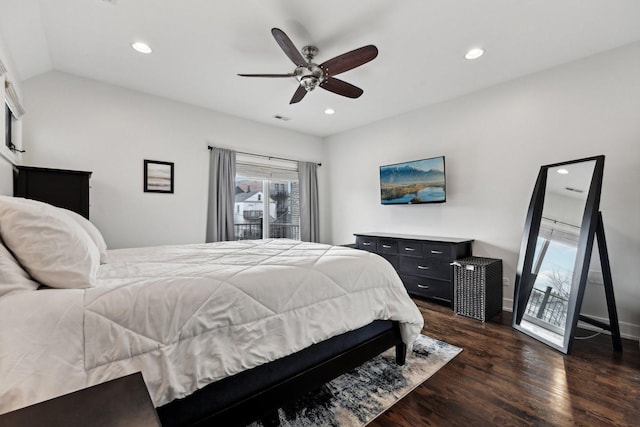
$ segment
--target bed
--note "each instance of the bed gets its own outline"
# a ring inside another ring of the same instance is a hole
[[[399,363],[423,327],[422,315],[408,296],[392,266],[375,254],[349,248],[281,239],[275,239],[108,250],[99,232],[81,216],[37,202],[0,196],[0,366],[0,414],[141,370],[163,425],[229,424],[246,422],[247,415],[267,414],[291,397],[317,386],[388,348],[395,346]]]

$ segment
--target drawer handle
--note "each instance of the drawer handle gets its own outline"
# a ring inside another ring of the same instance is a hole
[[[429,289],[430,286],[428,285],[417,284],[417,287],[423,289]]]
[[[417,268],[421,270],[426,270],[431,269],[429,268],[431,267],[427,266],[418,265]]]
[[[391,245],[388,245],[384,244],[381,246],[384,248],[388,248],[386,249],[391,248]]]
[[[369,246],[372,244],[369,242],[363,242],[363,246]]]
[[[405,247],[405,251],[415,251],[415,249],[410,247]]]
[[[431,254],[443,254],[443,252],[441,251],[435,250],[431,250]]]

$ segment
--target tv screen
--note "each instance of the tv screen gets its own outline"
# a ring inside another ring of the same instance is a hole
[[[442,203],[446,201],[445,169],[445,160],[444,156],[388,165],[380,166],[380,191],[382,204],[410,204],[433,203]]]

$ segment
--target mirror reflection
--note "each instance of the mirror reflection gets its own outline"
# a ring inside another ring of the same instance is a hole
[[[568,309],[571,293],[576,291],[574,284],[575,269],[580,232],[590,186],[596,161],[593,160],[547,168],[546,184],[542,214],[533,260],[528,278],[534,283],[527,300],[525,310],[520,327],[560,347],[564,345]]]

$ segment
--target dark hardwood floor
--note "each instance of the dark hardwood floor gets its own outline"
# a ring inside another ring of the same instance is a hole
[[[456,315],[450,308],[421,300],[414,299],[425,318],[424,334],[463,348],[461,353],[433,376],[369,425],[373,427],[392,426],[561,426],[571,425],[588,426],[640,426],[640,352],[637,341],[623,340],[623,353],[614,352],[609,335],[603,334],[589,340],[576,340],[571,355],[566,356],[511,328],[511,313],[503,312],[486,323]],[[592,335],[592,331],[582,330],[577,335]]]

